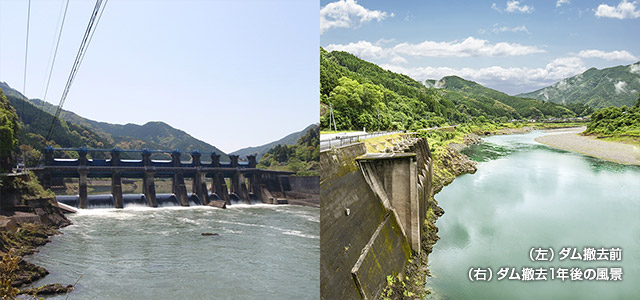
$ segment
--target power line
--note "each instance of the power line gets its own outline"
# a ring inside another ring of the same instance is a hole
[[[24,63],[23,84],[23,94],[26,95],[26,87],[27,69],[27,65],[29,38],[30,17],[31,1],[32,0],[28,0],[28,5],[27,26],[26,37],[25,56]]]
[[[66,84],[53,120],[48,133],[46,140],[50,139],[54,129],[56,120],[58,120],[60,113],[75,77],[86,52],[89,43],[97,25],[96,19],[100,10],[102,4],[102,0],[97,0],[94,9],[92,13],[75,60],[71,71]]]
[[[46,100],[47,95],[51,78],[53,69],[54,67],[58,49],[61,38],[61,35],[63,31],[65,21],[68,8],[69,0],[67,0],[64,12],[62,19],[62,21],[58,35],[54,53],[53,54],[53,58],[47,81],[46,86],[44,93],[43,100],[47,101]]]

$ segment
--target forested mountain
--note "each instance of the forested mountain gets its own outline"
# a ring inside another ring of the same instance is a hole
[[[43,149],[47,143],[58,147],[77,147],[86,146],[90,148],[104,148],[119,147],[123,149],[142,149],[146,148],[162,150],[169,150],[178,149],[185,151],[199,150],[203,152],[216,152],[222,154],[223,160],[227,160],[226,154],[214,146],[193,137],[181,130],[174,128],[163,122],[149,122],[143,125],[130,124],[122,125],[99,122],[84,118],[72,112],[63,110],[61,114],[61,120],[56,121],[55,129],[51,138],[52,142],[46,143],[45,138],[49,130],[56,107],[46,102],[36,99],[29,100],[20,93],[9,87],[6,83],[0,82],[0,86],[5,92],[10,103],[17,111],[21,123],[21,129],[18,136],[20,145],[28,145],[36,149]]]
[[[238,155],[242,157],[253,154],[257,155],[257,160],[260,160],[261,157],[270,150],[277,145],[295,145],[301,137],[305,135],[310,129],[315,128],[317,131],[317,125],[313,124],[300,131],[292,133],[278,140],[259,146],[243,148],[230,153],[230,155]]]
[[[548,87],[531,92],[517,95],[521,97],[527,97],[559,103],[583,103],[595,108],[602,108],[610,106],[633,106],[637,98],[637,93],[640,92],[640,62],[630,65],[607,68],[601,70],[592,68],[579,75],[564,79]]]
[[[320,60],[321,128],[328,129],[331,109],[333,112],[338,130],[360,130],[413,129],[437,126],[444,123],[462,123],[481,116],[490,119],[505,121],[512,119],[558,117],[570,117],[584,113],[584,109],[570,109],[564,106],[538,100],[515,97],[482,86],[476,83],[452,76],[444,78],[438,82],[430,81],[423,84],[407,76],[389,71],[346,52],[334,51],[330,53],[320,48]]]
[[[458,113],[453,102],[438,95],[434,89],[429,89],[422,84],[412,79],[407,76],[387,71],[374,64],[362,60],[346,52],[334,51],[330,53],[321,48],[320,73],[321,111],[321,128],[328,129],[329,119],[329,109],[333,109],[338,130],[359,129],[375,130],[390,129],[404,129],[434,126],[445,122],[445,119],[463,120],[467,117]]]
[[[457,107],[462,111],[471,113],[468,108],[478,108],[488,115],[507,116],[513,118],[525,117],[530,118],[541,118],[544,116],[567,117],[575,116],[575,113],[570,110],[566,107],[552,103],[534,99],[517,97],[508,95],[502,92],[485,87],[475,82],[463,79],[456,76],[448,76],[441,79],[437,85],[445,90],[444,95],[452,99],[457,104],[461,104]],[[467,98],[458,100],[458,96],[451,93],[451,91],[456,91],[461,93]],[[476,104],[483,103],[490,103],[493,101],[491,108]]]
[[[149,122],[143,125],[129,124],[124,125],[99,122],[84,118],[70,111],[62,110],[60,117],[63,123],[57,122],[52,139],[61,147],[79,147],[83,145],[94,148],[117,147],[124,149],[142,149],[146,148],[162,150],[169,150],[178,149],[185,151],[199,150],[203,152],[216,152],[222,154],[223,160],[227,158],[226,154],[216,147],[195,138],[183,131],[172,127],[162,122]],[[43,137],[47,134],[54,113],[57,107],[53,105],[38,99],[31,99],[25,104],[26,97],[10,87],[6,83],[0,82],[0,86],[14,102],[20,116],[23,110],[26,117],[31,115],[23,123],[27,124],[23,134],[36,133]],[[33,144],[39,146],[43,145],[44,137],[37,143],[31,142],[35,137],[30,137],[27,144]],[[67,132],[72,133],[75,131],[81,135],[67,136]],[[65,126],[71,129],[66,131]]]
[[[12,89],[4,83],[0,81],[0,88],[6,93],[9,104],[16,109],[20,126],[18,133],[18,145],[29,145],[36,149],[43,149],[46,145],[50,145],[60,147],[78,147],[85,146],[94,148],[111,147],[111,142],[106,138],[98,134],[90,128],[69,122],[58,120],[55,123],[55,129],[52,134],[50,141],[46,141],[45,136],[46,138],[53,120],[53,115],[38,108],[30,102],[20,93]]]

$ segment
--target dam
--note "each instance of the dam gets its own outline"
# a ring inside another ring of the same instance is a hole
[[[289,177],[294,172],[267,170],[256,168],[256,155],[249,155],[246,162],[239,161],[238,155],[229,155],[230,162],[220,162],[220,154],[208,153],[211,161],[207,163],[201,161],[202,154],[198,150],[186,154],[190,156],[190,161],[182,161],[183,153],[178,150],[168,151],[143,149],[139,150],[71,148],[57,148],[47,147],[44,152],[45,160],[43,166],[30,169],[38,175],[45,189],[64,184],[63,180],[69,178],[78,178],[79,188],[77,197],[60,197],[61,201],[69,203],[80,208],[88,208],[89,202],[102,203],[111,203],[116,208],[123,208],[125,202],[143,204],[153,207],[158,207],[158,201],[175,203],[181,206],[188,206],[192,203],[206,205],[213,201],[223,201],[228,205],[233,200],[255,201],[270,204],[278,204],[278,199],[272,193],[285,194],[290,185]],[[89,178],[111,178],[111,195],[87,195],[87,182]],[[122,178],[143,179],[143,193],[136,195],[124,195],[122,191]],[[156,194],[155,178],[167,178],[171,180],[172,194]],[[78,159],[56,158],[55,154],[63,151],[75,153]],[[172,160],[157,160],[150,158],[154,154],[169,154]],[[88,158],[90,153],[100,153],[96,156],[110,156],[104,159]],[[186,178],[192,179],[191,193],[187,193]],[[121,159],[122,154],[129,156],[138,156],[138,159]],[[206,186],[206,178],[211,178],[211,187]],[[227,187],[227,180],[231,185]]]

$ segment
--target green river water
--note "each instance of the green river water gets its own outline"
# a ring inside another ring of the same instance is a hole
[[[435,196],[446,212],[437,222],[440,238],[429,257],[432,278],[428,278],[427,286],[432,292],[429,299],[640,299],[640,167],[622,165],[566,151],[556,150],[536,142],[533,138],[547,134],[537,131],[525,134],[487,137],[485,142],[465,150],[466,154],[479,163],[477,172],[459,177]],[[598,268],[605,269],[608,277],[612,268],[622,268],[622,281],[600,280],[588,280]],[[561,261],[561,248],[576,248],[582,259],[571,259],[573,253]],[[584,248],[605,249],[593,260],[585,260]],[[615,253],[614,248],[621,248],[621,260],[604,260],[604,253]],[[567,269],[569,276],[574,268],[577,277],[563,280],[557,276],[560,268]],[[534,280],[523,280],[523,268],[535,269]],[[476,268],[491,269],[492,280],[475,280],[489,277],[489,271],[475,272]],[[501,267],[509,270],[505,278],[498,280]],[[520,278],[509,279],[513,268]],[[550,259],[551,251],[555,254],[552,260],[537,260],[541,258]]]
[[[202,206],[153,208],[141,207],[126,207],[122,209],[87,209],[69,217],[74,224],[62,229],[63,234],[55,237],[29,260],[48,269],[52,273],[36,284],[53,283],[73,284],[79,278],[76,289],[70,295],[70,299],[319,299],[319,209],[286,205],[233,205],[225,210]],[[218,233],[218,236],[201,236],[204,232]],[[65,299],[64,294],[56,299]]]

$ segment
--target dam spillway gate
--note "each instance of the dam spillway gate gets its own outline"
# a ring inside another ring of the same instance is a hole
[[[155,178],[168,178],[172,180],[172,191],[181,206],[189,206],[189,197],[185,183],[185,178],[192,178],[192,197],[196,197],[204,206],[214,199],[231,204],[231,199],[242,200],[254,199],[266,203],[274,199],[269,191],[283,191],[283,184],[293,172],[267,170],[257,168],[256,155],[248,155],[245,161],[241,161],[237,155],[229,155],[230,162],[220,162],[221,155],[216,153],[206,153],[210,156],[211,162],[201,162],[202,154],[198,150],[186,153],[191,157],[191,161],[182,161],[183,153],[177,150],[170,151],[156,150],[89,149],[85,148],[57,148],[47,147],[44,152],[44,165],[31,169],[38,175],[45,189],[52,187],[54,183],[69,178],[78,178],[79,208],[88,208],[88,197],[87,188],[88,178],[111,178],[111,194],[116,208],[124,208],[122,178],[142,179],[142,190],[147,203],[151,207],[158,207],[158,201],[155,186]],[[61,151],[76,152],[78,159],[55,158],[55,153]],[[102,157],[107,152],[111,157],[102,159],[92,159],[86,156],[90,153],[100,153]],[[157,153],[171,155],[171,160],[157,160],[150,157]],[[128,157],[137,156],[137,159],[121,159],[123,153]],[[210,189],[207,185],[206,178],[211,178]],[[226,179],[229,179],[229,187]]]

